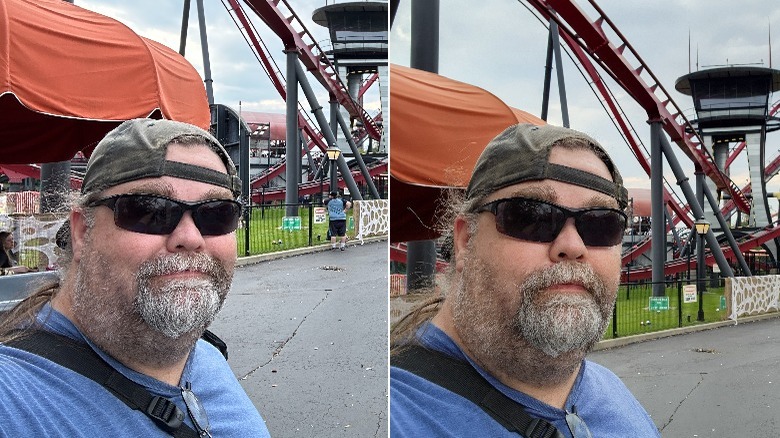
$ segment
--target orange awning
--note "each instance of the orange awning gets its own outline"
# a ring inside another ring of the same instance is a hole
[[[108,132],[124,120],[141,117],[165,118],[188,122],[207,129],[210,124],[210,114],[204,86],[199,74],[181,55],[158,43],[141,37],[120,22],[60,0],[2,0],[0,6],[0,163],[35,163],[69,160],[78,150],[89,149]]]
[[[391,241],[396,242],[437,238],[439,233],[434,229],[436,202],[443,188],[466,186],[477,159],[488,142],[507,127],[517,123],[545,124],[543,120],[523,111],[510,107],[494,95],[480,88],[431,73],[393,64],[390,69],[391,146],[390,159],[391,191]]]

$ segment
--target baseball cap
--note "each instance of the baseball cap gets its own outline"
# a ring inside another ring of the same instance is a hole
[[[88,162],[81,190],[82,194],[103,190],[127,182],[147,178],[169,176],[207,183],[227,188],[237,197],[241,194],[241,183],[234,164],[223,146],[208,132],[196,126],[181,122],[169,120],[143,119],[133,119],[124,122],[105,136],[97,145]],[[227,170],[227,174],[204,167],[165,159],[168,145],[183,137],[194,137],[201,140],[219,156]]]
[[[599,191],[616,199],[621,208],[626,208],[628,201],[628,195],[620,173],[601,145],[589,136],[572,129],[549,125],[518,124],[509,127],[489,142],[477,161],[466,192],[467,200],[483,196],[505,187],[525,181],[551,179]],[[550,152],[559,141],[570,138],[579,139],[594,148],[612,176],[612,181],[586,171],[549,162]]]

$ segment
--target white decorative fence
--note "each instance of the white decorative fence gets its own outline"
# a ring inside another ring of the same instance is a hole
[[[355,238],[363,242],[364,238],[373,235],[387,235],[389,232],[389,201],[381,199],[379,200],[356,200],[353,213],[355,220]]]
[[[726,279],[725,295],[727,298],[727,306],[729,318],[736,322],[738,317],[767,313],[780,310],[778,306],[778,300],[780,297],[780,275],[770,275],[768,276],[736,277]]]

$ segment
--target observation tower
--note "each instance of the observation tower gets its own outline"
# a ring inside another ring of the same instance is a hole
[[[780,70],[754,66],[727,66],[693,72],[678,78],[675,84],[677,91],[693,97],[697,118],[692,123],[702,138],[704,146],[713,157],[717,167],[728,175],[730,162],[735,158],[730,156],[730,144],[744,142],[749,172],[750,189],[752,193],[750,214],[746,226],[753,228],[762,228],[772,223],[766,188],[766,165],[765,146],[767,133],[780,129],[780,119],[769,115],[769,96],[780,88]],[[778,238],[765,243],[764,247],[769,251],[776,263],[778,259]],[[718,224],[711,206],[704,204],[705,219],[712,224]],[[711,191],[715,193],[715,183],[706,179]]]
[[[389,124],[388,89],[388,3],[380,1],[354,1],[328,5],[314,10],[312,18],[314,22],[329,29],[332,50],[326,52],[338,70],[339,77],[346,78],[348,91],[354,100],[362,104],[362,92],[364,75],[378,75],[383,124],[385,128],[377,151],[386,153],[387,149],[386,140]],[[349,120],[349,115],[342,107],[341,110],[344,120]],[[343,149],[344,139],[338,139],[339,147]]]

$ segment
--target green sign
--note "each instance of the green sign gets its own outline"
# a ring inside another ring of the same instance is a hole
[[[301,216],[295,216],[291,217],[285,216],[283,219],[282,229],[290,231],[295,230],[302,230],[301,221]]]
[[[721,296],[720,299],[720,310],[726,311],[726,298],[725,296]]]
[[[348,229],[350,230],[354,230],[354,218],[353,216],[349,216],[348,219]]]
[[[669,310],[669,297],[649,297],[649,309],[652,311]]]

